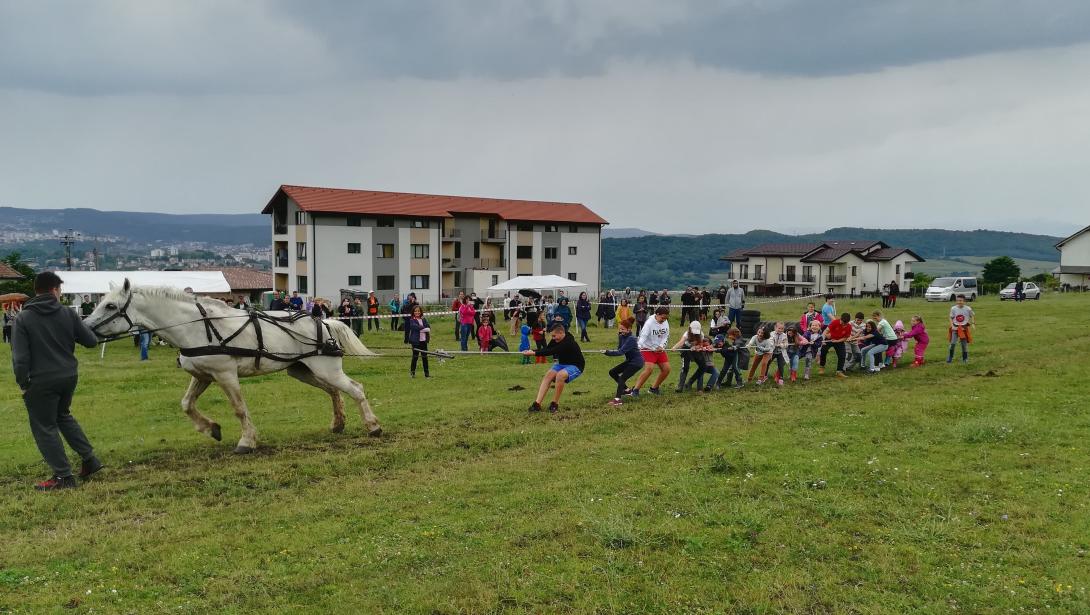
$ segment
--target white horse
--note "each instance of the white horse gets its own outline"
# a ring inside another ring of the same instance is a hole
[[[380,436],[382,431],[366,397],[363,386],[346,375],[342,368],[342,355],[366,356],[374,354],[363,345],[348,326],[337,320],[324,320],[283,312],[253,313],[229,307],[220,301],[200,298],[177,289],[158,287],[133,287],[127,278],[119,289],[113,286],[85,322],[100,338],[113,337],[140,329],[153,331],[180,351],[179,366],[193,376],[181,404],[197,430],[219,441],[222,437],[220,426],[198,411],[195,401],[214,381],[222,388],[241,423],[242,433],[234,453],[251,453],[256,446],[257,435],[241,392],[239,378],[287,370],[289,376],[329,393],[333,406],[332,432],[343,432],[345,422],[342,392],[355,400],[371,436]]]

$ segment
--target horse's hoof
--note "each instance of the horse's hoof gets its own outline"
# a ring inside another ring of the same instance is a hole
[[[233,453],[239,455],[249,454],[254,452],[254,448],[240,445],[234,449]]]
[[[370,431],[369,434],[370,437],[380,437],[382,434],[382,429],[380,428],[374,428],[376,429]]]
[[[222,437],[221,426],[216,423],[212,423],[210,430],[210,435],[217,441],[222,441]]]
[[[330,429],[332,433],[338,434],[343,433],[346,425],[342,424],[336,424],[332,425]]]

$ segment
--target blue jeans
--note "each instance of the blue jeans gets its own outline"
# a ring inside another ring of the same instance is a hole
[[[589,320],[583,319],[577,319],[577,322],[580,333],[581,339],[580,341],[590,341],[587,332],[587,328]]]
[[[732,326],[737,326],[740,316],[742,309],[740,308],[728,308],[728,320]]]
[[[144,361],[149,359],[149,348],[152,334],[145,332],[139,334],[139,344],[141,360]]]
[[[876,357],[880,357],[888,349],[888,345],[884,344],[874,344],[866,346],[862,350],[863,361],[871,371],[872,370],[877,368],[876,361]]]
[[[468,341],[471,335],[473,328],[473,324],[462,324],[460,331],[460,346],[462,351],[468,351]]]

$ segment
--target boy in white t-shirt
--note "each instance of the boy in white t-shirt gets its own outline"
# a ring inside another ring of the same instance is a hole
[[[962,353],[962,363],[969,363],[968,346],[972,341],[972,330],[975,326],[975,314],[971,307],[965,305],[965,295],[959,294],[956,298],[956,305],[951,307],[949,316],[950,324],[948,331],[949,350],[947,364],[953,363],[955,347],[960,341]]]
[[[668,343],[670,328],[668,319],[669,315],[669,307],[659,306],[655,311],[654,316],[646,322],[638,337],[638,345],[646,365],[637,380],[636,385],[627,393],[633,397],[637,397],[640,389],[649,377],[657,364],[660,371],[654,386],[650,387],[650,392],[655,395],[660,395],[659,387],[670,374],[670,364],[666,349]]]

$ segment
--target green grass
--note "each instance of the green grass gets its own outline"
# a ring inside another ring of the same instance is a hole
[[[329,398],[280,374],[247,381],[243,387],[262,441],[257,455],[232,456],[238,425],[218,389],[202,397],[202,410],[225,426],[223,444],[196,433],[177,405],[187,380],[167,349],[155,349],[151,364],[141,364],[128,343],[111,345],[101,363],[94,351],[81,352],[82,372],[74,410],[108,467],[101,478],[73,492],[39,495],[29,485],[44,476],[10,372],[0,397],[0,612],[252,613],[256,612],[469,613],[527,612],[722,613],[1088,612],[1089,557],[1087,366],[1081,357],[1090,335],[1070,323],[1085,322],[1090,295],[1050,296],[1033,303],[976,302],[979,325],[970,366],[942,364],[942,324],[948,305],[901,301],[896,318],[923,313],[935,338],[927,367],[841,381],[828,377],[785,387],[646,399],[618,408],[608,408],[610,359],[592,355],[558,416],[525,414],[543,367],[518,365],[514,356],[464,357],[433,367],[433,380],[408,380],[405,357],[350,362],[348,372],[364,382],[387,434],[369,439],[355,413],[344,435],[328,434]],[[375,348],[401,348],[400,338],[387,334],[364,338]],[[765,310],[766,317],[796,317],[800,305],[787,303]],[[612,343],[613,332],[595,331],[593,349]],[[869,311],[874,302],[840,306]],[[455,347],[446,335],[437,345]]]

